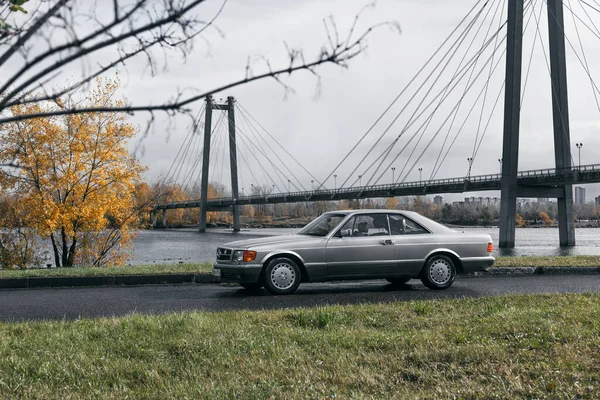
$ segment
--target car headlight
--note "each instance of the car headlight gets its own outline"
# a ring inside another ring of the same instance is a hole
[[[255,260],[257,255],[256,251],[246,250],[238,250],[234,252],[233,257],[233,261],[237,263],[243,263],[250,262]]]

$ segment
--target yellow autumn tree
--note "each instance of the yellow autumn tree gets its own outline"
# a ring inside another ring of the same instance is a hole
[[[542,212],[539,213],[540,217],[543,221],[546,226],[548,226],[552,225],[552,220],[547,213],[542,211]]]
[[[26,223],[41,236],[51,240],[56,267],[66,267],[76,265],[115,265],[124,261],[136,214],[134,196],[135,185],[143,169],[127,148],[127,141],[133,137],[137,130],[128,121],[125,113],[102,112],[40,118],[13,122],[0,126],[0,163],[14,163],[20,167],[0,172],[0,186],[5,190],[11,190],[19,197],[22,205],[27,211]],[[97,79],[95,87],[85,96],[73,94],[63,100],[52,103],[14,106],[10,111],[15,115],[51,112],[62,106],[95,107],[103,108],[123,106],[125,102],[115,98],[120,82],[116,79]]]

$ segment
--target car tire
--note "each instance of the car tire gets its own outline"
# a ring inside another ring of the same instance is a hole
[[[261,284],[257,282],[258,283],[240,283],[239,285],[243,288],[249,291],[259,291],[262,286]]]
[[[411,278],[406,278],[402,277],[404,278],[386,278],[387,281],[393,285],[402,285],[407,283]]]
[[[301,271],[297,264],[292,260],[288,258],[275,258],[269,262],[264,272],[263,279],[265,289],[271,293],[274,294],[284,295],[293,293],[299,285],[301,280]]]
[[[452,284],[456,277],[456,269],[453,261],[448,256],[442,255],[434,255],[428,259],[421,273],[421,280],[424,285],[430,289],[437,290],[448,289]]]

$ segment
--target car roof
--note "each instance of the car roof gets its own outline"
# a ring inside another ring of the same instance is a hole
[[[339,210],[326,212],[329,214],[342,214],[347,215],[354,214],[399,214],[404,215],[409,218],[420,224],[433,233],[454,233],[455,231],[418,213],[413,211],[390,209],[359,209],[357,210]]]

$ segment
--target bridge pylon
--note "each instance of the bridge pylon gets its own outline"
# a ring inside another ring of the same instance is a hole
[[[202,165],[199,232],[205,232],[206,228],[208,207],[208,193],[211,138],[212,128],[212,111],[217,110],[226,111],[228,115],[229,145],[231,181],[233,204],[230,208],[233,215],[233,229],[236,233],[240,231],[240,227],[239,206],[235,204],[239,197],[238,185],[237,162],[236,130],[235,119],[235,97],[229,96],[226,104],[218,104],[213,102],[212,96],[208,95],[206,99],[204,135]]]
[[[499,247],[510,248],[515,246],[516,202],[517,196],[538,197],[556,197],[558,201],[559,240],[561,246],[575,246],[575,240],[572,185],[566,184],[551,186],[540,185],[521,187],[517,185],[520,116],[523,25],[523,0],[508,0],[508,9],[505,102],[502,166],[500,229]],[[555,163],[557,169],[571,167],[571,162],[566,63],[563,9],[563,0],[547,0],[552,97],[554,135]]]

